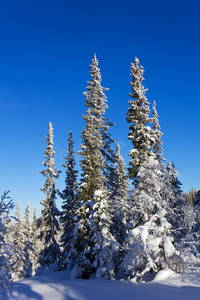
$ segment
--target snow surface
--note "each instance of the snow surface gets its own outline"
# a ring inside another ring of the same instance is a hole
[[[7,300],[103,300],[133,300],[137,299],[142,300],[186,300],[190,299],[195,300],[200,300],[200,261],[196,260],[193,272],[189,271],[182,275],[178,275],[168,269],[160,271],[152,282],[138,284],[134,283],[129,280],[120,281],[116,280],[90,279],[91,280],[71,279],[71,275],[69,271],[57,272],[45,274],[41,276],[21,280],[14,283],[14,291],[12,295],[9,295],[6,290],[0,290],[0,299]]]

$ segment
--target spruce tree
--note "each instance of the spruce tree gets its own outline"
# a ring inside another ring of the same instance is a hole
[[[109,202],[108,195],[104,191],[96,190],[94,196],[94,202],[88,202],[89,206],[93,208],[89,210],[89,213],[87,222],[88,232],[88,241],[86,249],[87,258],[89,259],[90,263],[88,271],[88,276],[95,272],[95,277],[104,277],[108,279],[113,279],[115,276],[115,269],[117,265],[117,259],[120,247],[120,246],[113,234],[111,233],[112,215],[112,211]]]
[[[154,276],[159,271],[166,268],[169,268],[177,272],[183,271],[184,261],[179,255],[179,252],[174,241],[174,237],[172,233],[173,229],[172,225],[168,219],[168,214],[173,212],[168,207],[168,202],[161,198],[162,182],[162,173],[159,167],[159,162],[152,156],[148,156],[139,169],[137,175],[137,181],[136,188],[133,192],[132,197],[132,206],[129,211],[129,232],[124,244],[127,249],[122,265],[122,269],[130,278],[134,278],[136,281],[140,280],[144,280],[147,275]]]
[[[83,204],[76,212],[74,232],[70,247],[70,251],[68,255],[68,259],[74,268],[72,273],[77,277],[88,278],[94,273],[96,277],[100,276],[109,278],[113,278],[115,265],[113,261],[115,255],[118,250],[118,244],[113,236],[111,232],[111,213],[108,184],[109,184],[105,175],[110,173],[111,160],[114,161],[110,146],[112,140],[108,132],[110,123],[104,117],[105,111],[107,107],[106,101],[106,97],[104,93],[106,89],[101,86],[101,75],[98,66],[98,62],[95,55],[90,66],[90,74],[92,78],[88,83],[87,90],[84,94],[85,96],[85,105],[87,108],[86,115],[83,117],[86,123],[81,135],[82,139],[81,151],[79,152],[82,156],[81,164],[82,174],[80,189],[80,199],[83,200]]]
[[[108,193],[101,190],[96,190],[92,199],[83,203],[79,210],[79,218],[75,226],[75,233],[71,245],[71,249],[69,255],[69,259],[73,259],[74,263],[74,268],[72,272],[76,278],[82,278],[86,279],[91,277],[103,277],[109,279],[113,279],[115,276],[115,269],[117,265],[117,259],[120,247],[120,246],[111,232],[112,214],[108,199]]]
[[[38,263],[39,255],[40,250],[41,246],[40,244],[41,242],[39,238],[39,231],[37,215],[37,207],[35,207],[33,214],[33,218],[31,226],[31,232],[32,244],[33,250],[31,253],[32,271],[33,275],[34,275],[39,265]]]
[[[10,263],[11,255],[13,249],[12,246],[11,241],[6,240],[5,237],[8,232],[10,232],[10,228],[8,227],[11,220],[9,216],[9,212],[14,208],[14,205],[13,200],[11,200],[8,194],[10,192],[3,192],[5,193],[1,196],[0,205],[0,287],[3,288],[7,288],[11,291],[12,287],[11,282],[11,277],[12,267]]]
[[[116,193],[126,202],[128,190],[129,184],[127,180],[126,170],[126,166],[125,165],[124,160],[120,153],[120,147],[118,143],[116,147],[115,159],[115,163],[116,167],[115,171],[117,176],[117,184]]]
[[[98,61],[95,54],[90,67],[90,73],[91,79],[88,83],[87,90],[84,94],[85,96],[85,105],[87,109],[86,114],[83,118],[86,122],[85,127],[82,131],[81,135],[82,139],[82,145],[80,146],[81,150],[79,152],[82,157],[80,166],[82,170],[81,179],[80,191],[81,199],[85,201],[92,199],[94,194],[95,190],[101,189],[104,184],[105,180],[106,180],[103,175],[103,170],[105,166],[105,160],[102,153],[102,148],[104,145],[102,133],[103,116],[107,107],[106,101],[106,97],[104,93],[107,89],[103,88],[101,85],[101,77],[100,70],[98,67]]]
[[[75,214],[79,204],[78,202],[77,189],[77,175],[78,171],[75,168],[74,147],[74,143],[72,137],[72,132],[70,131],[68,135],[68,146],[67,155],[65,158],[65,164],[62,166],[66,169],[65,189],[60,194],[63,200],[62,211],[60,219],[63,229],[63,233],[61,237],[60,243],[63,249],[60,256],[58,264],[59,265],[59,269],[63,269],[70,268],[68,260],[68,254],[70,250],[70,244],[73,237],[75,222]]]
[[[178,173],[173,163],[168,162],[165,172],[163,180],[164,184],[162,192],[162,197],[167,200],[170,206],[171,207],[175,207],[183,202],[184,196],[183,198],[181,187],[182,184],[178,178]]]
[[[126,234],[126,223],[128,204],[128,188],[129,184],[127,180],[126,169],[126,167],[123,158],[120,154],[120,147],[118,143],[116,147],[115,158],[115,190],[112,196],[112,201],[113,221],[111,226],[113,234],[116,238],[119,243],[122,244]]]
[[[41,189],[45,194],[45,198],[40,202],[43,206],[41,213],[41,222],[40,226],[41,230],[40,234],[44,242],[40,255],[39,261],[42,266],[49,265],[55,262],[59,254],[60,250],[58,243],[56,242],[56,238],[57,230],[59,230],[59,227],[57,219],[59,212],[56,206],[55,199],[56,201],[56,194],[55,183],[54,178],[59,178],[59,171],[55,167],[55,162],[54,160],[55,152],[53,149],[53,128],[51,122],[49,122],[47,137],[46,136],[47,147],[45,151],[45,156],[46,160],[42,163],[47,170],[40,171],[41,174],[46,177],[46,181],[43,188]]]
[[[13,230],[13,249],[11,257],[12,273],[12,280],[14,281],[19,280],[25,277],[26,275],[26,271],[24,267],[26,263],[26,256],[24,250],[24,241],[25,243],[23,231],[23,226],[21,218],[20,206],[20,202],[17,203],[16,209],[15,220],[16,218],[15,224]]]
[[[32,275],[32,264],[31,257],[34,250],[33,247],[33,242],[31,232],[30,213],[30,205],[28,201],[27,203],[27,208],[26,206],[24,217],[22,221],[23,230],[24,240],[24,244],[25,262],[24,269],[26,273],[25,276],[26,277],[31,277]]]
[[[135,57],[135,61],[131,65],[131,71],[132,81],[130,82],[132,89],[132,93],[128,95],[132,98],[129,102],[130,106],[128,110],[126,119],[129,124],[130,122],[128,138],[132,141],[133,148],[130,153],[131,158],[129,164],[128,172],[129,178],[134,180],[137,174],[138,169],[145,160],[147,156],[152,155],[151,150],[154,143],[154,139],[152,130],[149,125],[151,122],[151,118],[149,117],[150,111],[148,102],[145,94],[147,90],[142,84],[143,78],[144,69],[139,63],[139,59]]]

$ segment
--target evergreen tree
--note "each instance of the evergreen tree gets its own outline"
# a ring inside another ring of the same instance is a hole
[[[84,202],[80,209],[78,222],[75,225],[75,233],[71,245],[71,251],[69,257],[74,259],[74,267],[75,271],[73,270],[74,277],[80,278],[100,277],[104,277],[108,279],[114,278],[117,257],[120,246],[112,234],[110,229],[111,225],[111,210],[108,199],[108,194],[101,190],[96,190],[92,199]]]
[[[38,262],[39,253],[41,248],[39,237],[39,232],[37,216],[37,207],[35,207],[33,214],[33,220],[31,226],[31,232],[33,252],[32,250],[31,254],[32,270],[33,275],[34,275],[39,265]]]
[[[139,63],[139,59],[135,57],[135,61],[131,65],[131,71],[132,81],[130,82],[132,89],[132,94],[128,95],[133,99],[129,101],[130,106],[128,110],[126,119],[128,123],[130,123],[129,129],[129,133],[128,137],[131,141],[134,147],[134,148],[130,153],[131,159],[129,163],[130,167],[128,168],[128,172],[129,178],[135,180],[137,173],[138,169],[145,160],[147,156],[152,155],[152,147],[154,143],[154,139],[152,130],[148,124],[151,123],[151,119],[149,116],[150,111],[149,104],[145,95],[146,91],[147,91],[142,84],[144,71],[142,66]]]
[[[179,252],[175,247],[173,236],[171,232],[172,226],[167,218],[168,212],[168,203],[161,198],[162,182],[162,174],[160,170],[158,161],[153,156],[149,156],[141,165],[138,171],[136,188],[133,193],[132,198],[132,205],[129,216],[129,232],[125,244],[127,251],[122,264],[122,268],[128,276],[136,280],[141,280],[150,274],[154,275],[159,271],[166,268],[170,268],[178,272],[183,270],[184,263],[182,257],[179,256]]]
[[[17,203],[16,210],[15,219],[16,219],[13,231],[13,249],[11,257],[12,273],[12,280],[14,281],[19,280],[25,277],[26,275],[26,271],[24,267],[26,263],[26,256],[24,250],[24,245],[25,239],[24,241],[23,226],[21,220],[20,206],[20,202]]]
[[[25,261],[24,265],[25,277],[31,277],[32,275],[32,268],[31,255],[34,250],[33,249],[33,242],[31,234],[30,214],[30,206],[29,201],[25,210],[25,213],[24,217],[22,221],[22,228],[23,232],[22,233],[24,237],[23,249],[25,256]]]
[[[39,261],[41,265],[48,266],[56,261],[60,251],[58,243],[56,241],[56,235],[59,228],[58,222],[56,217],[60,214],[56,206],[55,202],[56,198],[56,194],[55,183],[54,178],[58,178],[59,172],[55,167],[55,162],[54,160],[55,152],[53,149],[53,130],[51,122],[50,122],[48,127],[48,131],[46,139],[47,143],[47,147],[45,151],[45,156],[46,160],[42,163],[47,169],[39,172],[46,177],[46,181],[43,188],[41,190],[45,193],[46,197],[41,201],[43,208],[41,212],[41,230],[40,234],[44,242],[40,255]]]
[[[90,67],[90,73],[91,79],[88,83],[87,90],[84,94],[85,96],[85,105],[87,109],[86,114],[83,118],[86,122],[85,127],[82,131],[81,135],[82,139],[81,151],[79,152],[82,157],[81,162],[82,176],[81,180],[80,191],[81,199],[85,201],[92,199],[94,194],[95,190],[101,189],[104,184],[105,180],[106,180],[103,175],[103,170],[105,166],[105,160],[102,153],[102,147],[107,145],[104,143],[102,134],[103,116],[107,107],[106,101],[106,97],[104,93],[107,89],[106,89],[101,86],[101,77],[100,70],[98,67],[98,61],[95,54]],[[103,129],[105,134],[105,127],[104,129]]]
[[[73,237],[74,228],[75,224],[75,219],[74,221],[76,211],[78,207],[77,186],[77,175],[78,171],[75,168],[75,163],[73,145],[74,143],[72,137],[72,132],[70,131],[68,135],[68,146],[67,155],[65,158],[65,163],[63,166],[66,170],[65,189],[60,194],[63,200],[62,212],[60,220],[63,228],[63,232],[60,243],[63,249],[60,256],[58,266],[59,264],[59,269],[66,269],[68,263],[67,259],[70,248],[70,243]]]
[[[161,138],[163,134],[162,134],[158,119],[158,116],[156,108],[156,103],[154,99],[153,101],[153,113],[152,118],[153,126],[153,130],[155,142],[153,148],[153,150],[156,156],[156,158],[160,164],[163,171],[164,166],[162,162],[163,162],[164,161],[163,156],[163,151]],[[162,166],[161,164],[162,163]]]
[[[183,197],[182,193],[181,186],[182,185],[178,178],[178,173],[174,165],[169,162],[168,162],[164,176],[164,184],[162,192],[162,197],[169,203],[170,207],[175,207],[179,204],[183,202]]]
[[[129,185],[128,181],[127,181],[126,168],[123,157],[120,154],[120,147],[118,143],[116,147],[115,160],[116,167],[115,171],[117,175],[117,181],[116,192],[118,196],[126,202],[127,198],[127,194]]]
[[[167,166],[166,171],[164,175],[164,186],[163,190],[161,194],[163,198],[167,201],[168,209],[167,219],[172,226],[173,239],[174,241],[173,243],[178,251],[179,251],[179,255],[185,264],[191,264],[191,253],[196,254],[197,234],[196,226],[197,222],[197,217],[196,212],[193,206],[184,202],[185,199],[181,189],[181,183],[178,177],[178,173],[173,163],[171,165],[170,161]]]
[[[174,192],[176,197],[181,197],[181,200],[183,200],[183,194],[182,196],[183,191],[181,189],[182,184],[178,177],[178,173],[173,162],[172,163],[172,184],[174,188]]]
[[[1,196],[0,207],[0,287],[7,288],[11,291],[12,287],[11,282],[11,274],[12,268],[10,262],[10,258],[12,250],[12,245],[9,244],[5,239],[6,233],[10,232],[8,225],[10,222],[9,212],[14,208],[14,204],[13,202],[8,195],[9,192],[3,192],[5,193]]]
[[[112,234],[110,228],[112,215],[110,206],[109,191],[111,188],[113,176],[112,164],[114,163],[114,154],[110,146],[113,141],[108,131],[109,127],[112,125],[104,116],[107,107],[105,93],[106,89],[101,86],[101,75],[98,66],[98,62],[95,55],[90,66],[90,74],[92,78],[88,83],[87,90],[84,94],[85,96],[85,105],[87,108],[86,115],[83,117],[86,123],[81,135],[82,139],[81,151],[79,152],[82,156],[81,165],[82,171],[82,175],[80,187],[80,199],[83,200],[83,204],[76,211],[74,219],[75,220],[73,237],[70,244],[70,250],[68,254],[68,266],[74,267],[72,273],[76,277],[89,278],[93,273],[97,276],[112,278],[115,266],[113,262],[113,256],[112,249],[113,245],[118,244]]]
[[[91,210],[90,208],[87,224],[88,228],[88,233],[89,241],[87,245],[86,252],[90,261],[90,270],[89,274],[92,274],[94,272],[96,277],[104,277],[108,279],[114,279],[115,275],[116,262],[120,246],[111,232],[112,217],[112,213],[111,208],[109,205],[109,200],[107,195],[104,191],[96,190],[94,197],[94,203]]]
[[[120,154],[120,147],[118,143],[116,147],[115,160],[115,190],[112,196],[112,200],[113,202],[112,206],[113,222],[111,226],[113,234],[116,238],[117,241],[121,244],[122,244],[126,234],[126,218],[128,206],[128,188],[129,184],[127,180],[126,169],[125,164],[123,158]]]

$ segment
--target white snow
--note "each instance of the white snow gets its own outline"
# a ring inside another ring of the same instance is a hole
[[[142,241],[145,245],[145,243],[148,237],[148,233],[150,224],[151,223],[147,222],[143,225],[139,226],[135,228],[129,232],[129,236],[131,236],[135,237],[139,235],[140,235]]]
[[[98,197],[103,195],[103,191],[101,190],[97,190],[94,192],[94,196]]]
[[[133,154],[133,153],[138,151],[138,150],[134,148],[135,149],[131,149],[129,153],[129,155]]]
[[[175,249],[169,237],[166,237],[164,244],[164,249],[166,258],[168,258],[174,255],[172,254],[175,254]]]
[[[158,272],[153,281],[153,282],[157,282],[166,280],[171,278],[172,279],[177,277],[181,275],[176,274],[175,272],[168,268],[164,269],[166,270],[162,270]]]
[[[200,261],[196,261],[194,272],[189,271],[182,275],[178,275],[169,269],[159,271],[153,282],[136,284],[129,280],[115,280],[91,279],[87,280],[77,279],[69,279],[74,277],[72,276],[69,271],[58,272],[54,272],[46,274],[45,275],[22,280],[14,283],[14,291],[11,296],[6,290],[0,290],[0,299],[9,300],[100,300],[104,299],[117,300],[131,300],[135,299],[146,300],[169,300],[173,299],[180,300],[186,300],[190,299],[195,300],[200,300]]]

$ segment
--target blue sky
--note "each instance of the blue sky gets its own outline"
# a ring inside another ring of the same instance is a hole
[[[0,106],[1,110],[0,127],[1,150],[0,163],[0,184],[1,192],[10,189],[15,203],[21,201],[22,213],[28,200],[33,211],[35,205],[41,210],[40,200],[44,197],[40,190],[43,186],[45,179],[38,171],[43,169],[45,141],[49,121],[53,123],[56,155],[56,166],[62,170],[67,144],[67,131],[72,130],[76,152],[81,144],[80,133],[84,125],[81,115],[85,113],[83,93],[89,79],[89,65],[95,52],[99,61],[102,77],[102,85],[110,89],[107,93],[109,108],[105,116],[117,125],[111,130],[112,135],[121,146],[121,152],[127,164],[129,160],[128,155],[131,145],[127,138],[129,126],[125,120],[130,91],[130,65],[136,55],[144,67],[144,86],[148,88],[147,97],[150,103],[156,99],[160,123],[163,134],[164,154],[166,159],[174,162],[181,176],[184,192],[192,187],[200,189],[200,158],[199,151],[200,143],[199,132],[200,128],[199,119],[200,103],[199,99],[200,41],[200,1],[151,1],[75,0],[39,0],[31,1],[1,0],[0,5]],[[57,187],[64,188],[64,172],[57,181]],[[58,199],[58,206],[62,203]]]

